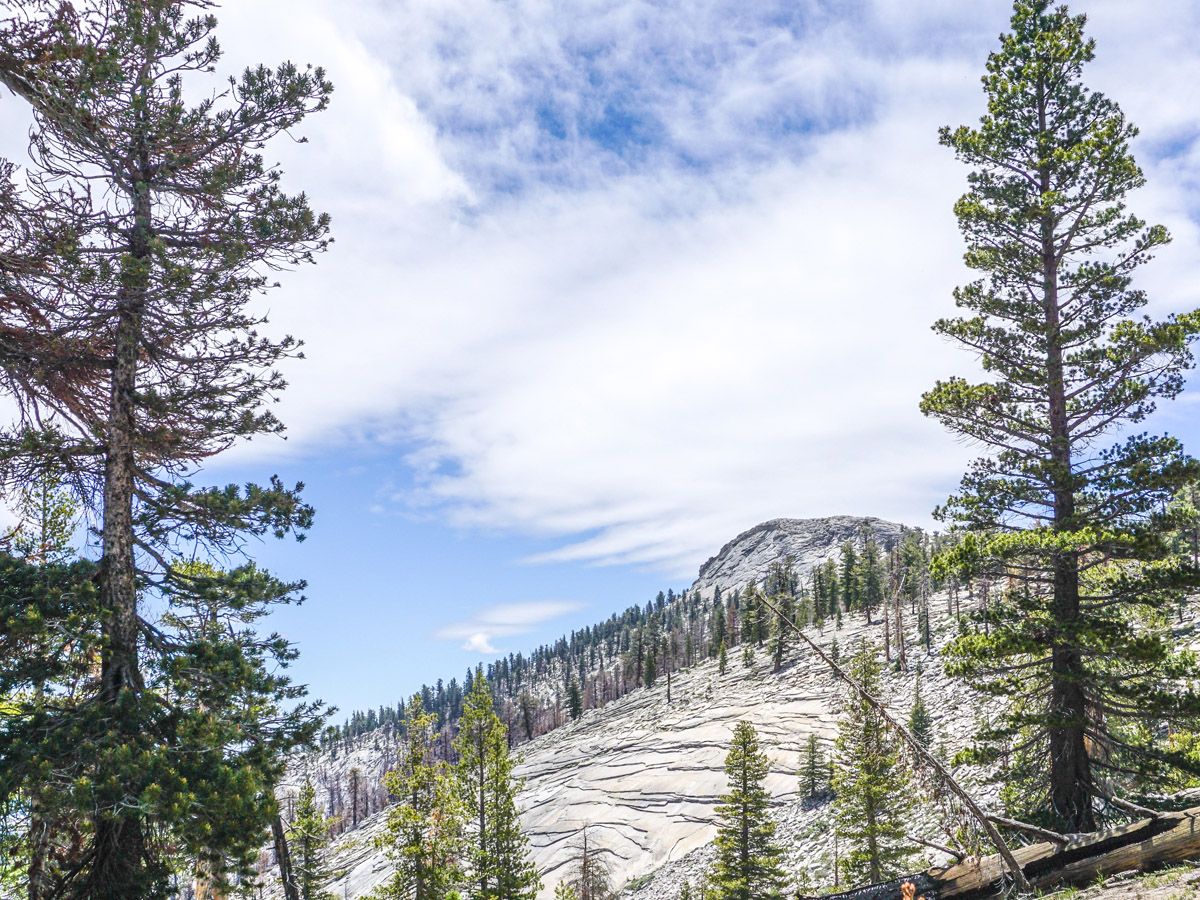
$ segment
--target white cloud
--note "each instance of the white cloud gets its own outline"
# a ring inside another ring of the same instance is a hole
[[[969,368],[970,360],[929,333],[930,322],[953,311],[950,290],[966,278],[951,208],[966,174],[935,141],[937,126],[974,120],[983,109],[978,76],[1007,15],[1007,5],[881,0],[853,5],[728,2],[393,0],[234,0],[220,12],[231,65],[287,58],[324,63],[337,87],[332,108],[303,129],[311,144],[279,146],[288,181],[333,213],[337,245],[317,267],[285,277],[285,288],[268,299],[276,326],[306,339],[308,359],[286,369],[292,385],[279,412],[292,429],[288,452],[319,454],[357,441],[388,445],[418,472],[418,490],[395,497],[469,527],[521,532],[560,541],[537,560],[638,563],[681,576],[738,530],[771,516],[858,513],[922,522],[970,453],[918,414],[918,397],[937,377]],[[1198,89],[1200,12],[1187,0],[1141,4],[1082,2],[1100,44],[1094,79],[1144,128],[1138,148],[1152,184],[1132,207],[1173,227],[1177,241],[1148,269],[1146,282],[1161,310],[1200,302]],[[502,632],[466,625],[453,637],[481,650]],[[272,456],[286,447],[265,440],[247,452]]]
[[[468,620],[449,625],[439,630],[436,636],[442,639],[463,640],[462,649],[485,655],[495,655],[501,652],[494,644],[495,639],[528,634],[540,625],[581,609],[581,604],[565,601],[533,601],[501,604],[481,610]]]

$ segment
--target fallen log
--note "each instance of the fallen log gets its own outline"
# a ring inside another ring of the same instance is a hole
[[[1121,872],[1153,869],[1171,863],[1200,857],[1200,806],[1180,812],[1168,813],[1096,833],[1068,836],[1064,842],[1041,842],[1012,851],[1026,880],[1035,889],[1087,884],[1099,877],[1107,877]],[[903,886],[907,881],[915,886],[915,894],[928,900],[980,900],[998,895],[1011,887],[1012,881],[1006,862],[998,855],[969,859],[945,868],[936,868],[882,884],[866,886],[846,892],[824,895],[822,900],[903,900]]]

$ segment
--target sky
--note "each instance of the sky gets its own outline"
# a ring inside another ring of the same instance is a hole
[[[202,476],[213,481],[304,480],[318,520],[304,544],[263,543],[251,552],[285,577],[308,579],[307,603],[275,614],[271,623],[301,647],[294,675],[343,711],[399,701],[425,681],[460,676],[475,661],[530,647],[693,580],[699,565],[739,532],[774,516],[874,515],[925,527],[974,452],[918,413],[919,395],[939,377],[972,371],[973,360],[929,331],[932,321],[952,312],[951,289],[968,278],[951,208],[967,172],[937,141],[938,126],[974,122],[984,110],[979,77],[1011,10],[1008,2],[927,0],[226,0],[218,9],[226,72],[286,59],[323,65],[336,86],[332,106],[266,152],[285,171],[285,185],[332,215],[335,246],[314,266],[289,274],[262,303],[274,331],[303,338],[307,358],[284,368],[290,384],[277,409],[289,438],[260,440],[215,460]],[[1150,182],[1131,201],[1139,215],[1168,225],[1176,238],[1139,277],[1157,314],[1200,306],[1200,13],[1195,0],[1082,0],[1099,50],[1087,83],[1115,98],[1142,130],[1134,148]],[[1200,449],[1197,389],[1153,421]],[[17,101],[0,97],[0,153],[20,159],[24,131]]]

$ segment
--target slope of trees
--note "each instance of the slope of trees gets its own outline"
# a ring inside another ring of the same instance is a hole
[[[905,583],[916,586],[903,597],[915,613],[937,586],[929,581],[927,559],[941,543],[914,529],[904,537],[905,555],[891,554],[892,547],[881,547],[868,532],[839,548],[838,556],[812,573],[806,584],[801,584],[791,560],[780,560],[761,586],[753,585],[703,598],[698,591],[664,591],[644,606],[633,606],[601,623],[575,631],[528,654],[514,652],[486,666],[484,673],[512,739],[528,739],[565,723],[573,714],[576,687],[580,712],[599,707],[686,667],[720,656],[721,647],[765,647],[774,667],[781,667],[791,651],[788,634],[757,599],[761,593],[771,597],[775,606],[796,615],[802,623],[816,623],[853,611],[866,611],[868,597],[879,608],[886,584],[900,580],[907,567],[920,567]],[[398,736],[404,732],[404,708],[400,704],[353,712],[341,726],[327,728],[321,737],[322,746],[333,751],[356,737],[376,731]],[[464,687],[473,675],[420,687],[424,708],[436,715],[440,727],[451,729],[463,713]]]

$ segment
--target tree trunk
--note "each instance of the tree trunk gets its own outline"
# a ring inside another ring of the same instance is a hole
[[[1080,682],[1084,670],[1072,631],[1079,615],[1079,579],[1077,555],[1069,551],[1055,554],[1054,561],[1053,605],[1054,621],[1066,634],[1067,640],[1055,639],[1052,649],[1050,712],[1070,724],[1050,729],[1050,802],[1064,832],[1089,832],[1097,828],[1092,806],[1090,762],[1085,741],[1086,699]],[[1050,474],[1054,502],[1053,528],[1061,533],[1075,530],[1075,513],[1071,439],[1066,404],[1062,339],[1058,300],[1058,260],[1054,237],[1056,221],[1052,215],[1044,215],[1041,224],[1044,311],[1047,333],[1047,393],[1051,459]],[[1043,83],[1038,85],[1039,133],[1047,134],[1047,102]],[[1042,162],[1038,173],[1043,196],[1052,188],[1048,163]]]
[[[289,850],[281,817],[276,815],[272,824],[276,857],[284,893],[285,900],[300,900],[299,892],[291,862]]]
[[[136,704],[144,686],[138,660],[139,625],[132,516],[135,469],[135,399],[142,316],[147,294],[146,273],[140,268],[149,265],[151,200],[144,182],[137,186],[134,201],[135,224],[128,249],[131,260],[119,297],[106,439],[107,445],[103,498],[102,557],[99,574],[99,592],[103,617],[99,702],[110,708],[117,738],[124,744],[135,744],[139,739],[134,711],[126,707]],[[137,813],[119,812],[109,808],[99,810],[94,819],[95,854],[87,889],[90,896],[136,895],[146,854],[144,825]]]
[[[1100,832],[1074,836],[1064,843],[1044,842],[1019,848],[1014,854],[1031,886],[1042,891],[1072,885],[1091,885],[1098,879],[1127,871],[1149,870],[1171,863],[1195,858],[1200,852],[1200,811],[1199,807],[1182,812],[1168,814]],[[918,895],[935,896],[940,900],[981,900],[999,895],[1008,885],[1006,865],[998,855],[970,859],[946,868],[935,868],[891,881],[824,896],[823,900],[900,900],[902,884],[912,882]]]

